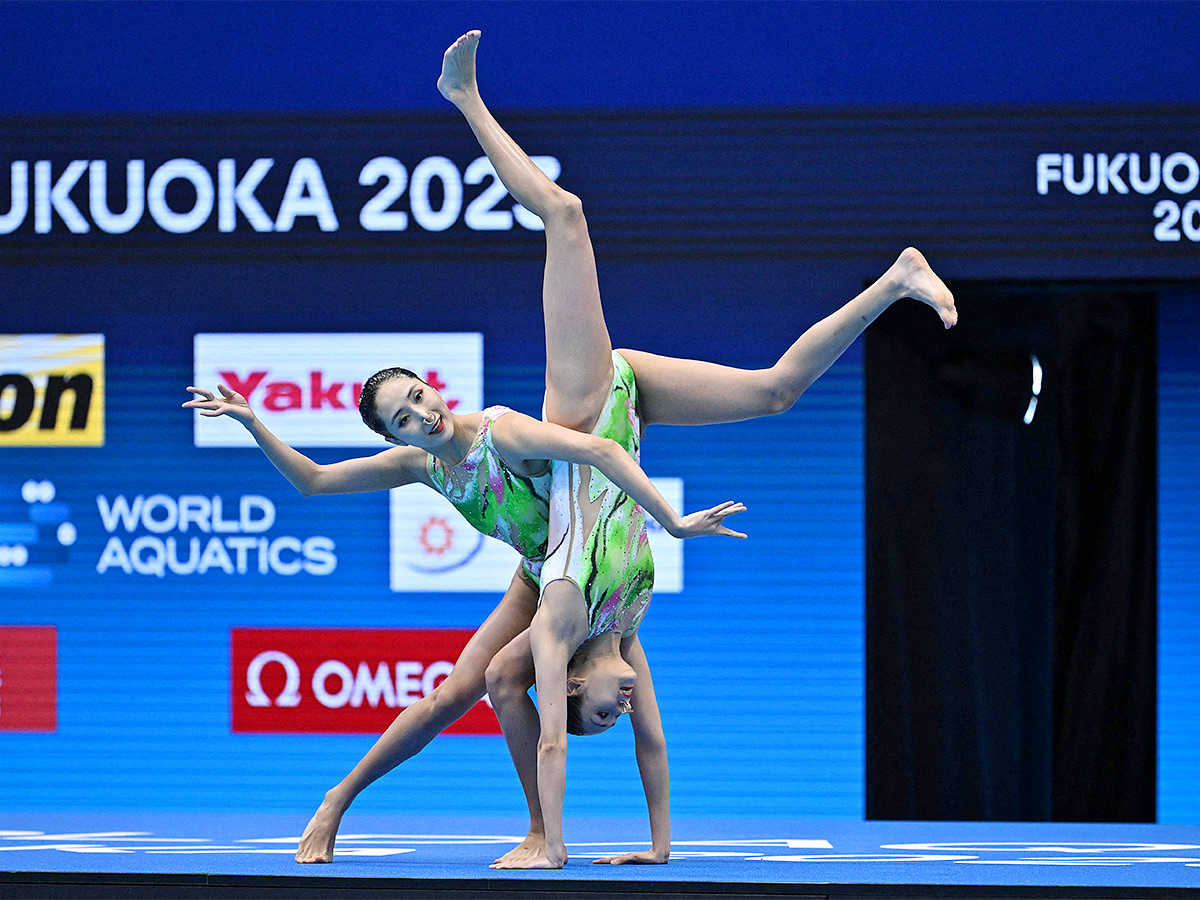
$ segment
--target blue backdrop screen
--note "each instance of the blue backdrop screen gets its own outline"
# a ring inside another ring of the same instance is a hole
[[[0,468],[0,752],[7,808],[240,808],[308,812],[374,740],[344,723],[279,731],[238,725],[252,694],[281,716],[291,689],[281,644],[251,644],[266,629],[472,630],[500,598],[487,550],[463,545],[454,525],[398,492],[303,499],[237,431],[208,431],[180,406],[190,382],[237,381],[288,439],[321,463],[383,450],[353,412],[355,383],[383,365],[417,366],[462,401],[540,414],[543,367],[540,225],[500,190],[464,124],[451,116],[161,117],[15,120],[0,141],[0,257],[4,262]],[[1194,146],[1182,140],[1195,117],[1177,109],[1062,113],[1014,110],[982,114],[565,114],[506,117],[506,125],[549,173],[583,198],[598,253],[601,289],[614,345],[749,367],[770,366],[796,337],[879,275],[907,243],[919,244],[946,279],[1184,280],[1200,278]],[[673,809],[679,814],[860,818],[863,810],[863,451],[861,358],[854,347],[786,415],[733,426],[650,429],[642,466],[692,509],[741,498],[747,542],[707,540],[657,546],[663,580],[641,633],[653,669],[671,752]],[[518,812],[523,804],[502,740],[491,734],[448,734],[363,795],[356,810]],[[308,633],[328,708],[394,710],[432,684],[441,659],[354,657],[354,634]],[[612,735],[571,744],[567,813],[639,815],[644,806],[627,725]],[[1195,340],[1164,349],[1164,448],[1197,419]],[[1195,751],[1164,737],[1161,806],[1174,822],[1198,815],[1177,772],[1195,769]],[[1161,567],[1195,575],[1188,512],[1162,513]],[[439,562],[432,574],[403,555],[408,534]],[[1164,736],[1195,710],[1161,703]],[[1187,616],[1186,592],[1163,613]],[[319,692],[306,669],[298,693]],[[479,564],[479,581],[454,579]],[[1189,309],[1190,295],[1162,300]]]

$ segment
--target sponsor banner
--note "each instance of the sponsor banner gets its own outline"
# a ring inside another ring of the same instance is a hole
[[[443,495],[424,486],[414,484],[390,490],[390,588],[397,592],[488,592],[503,593],[508,587],[521,558],[511,546],[476,531]]]
[[[474,631],[466,629],[376,629],[236,628],[231,630],[232,666],[232,731],[263,733],[381,733],[401,711],[431,693],[449,673]],[[501,734],[500,727],[486,700],[481,700],[445,731],[460,734]]]
[[[104,334],[9,334],[0,336],[0,447],[51,446],[95,447],[104,445],[105,377]]]
[[[682,592],[684,583],[683,570],[684,566],[683,541],[668,534],[656,520],[647,515],[648,534],[655,563],[655,581],[654,590],[656,594]],[[682,478],[672,477],[652,477],[651,481],[667,502],[678,512],[684,512],[684,483]]]
[[[420,485],[409,485],[390,491],[391,590],[398,592],[505,592],[521,559],[512,547],[477,532],[441,494]],[[649,535],[656,568],[655,593],[680,593],[683,589],[683,542],[670,536],[656,521],[648,517]],[[683,479],[657,477],[650,480],[676,510],[683,509]]]
[[[55,732],[57,727],[57,634],[54,626],[0,626],[0,731],[39,732]]]
[[[386,447],[382,439],[363,424],[357,408],[363,382],[376,371],[395,366],[407,367],[439,391],[451,410],[470,413],[483,406],[483,338],[479,333],[222,334],[212,333],[194,336],[194,385],[215,391],[219,383],[244,396],[262,422],[286,444],[303,447]],[[253,447],[257,445],[246,429],[230,417],[209,418],[195,414],[193,443],[198,447]]]
[[[101,526],[110,535],[96,563],[97,574],[166,577],[168,573],[178,576],[329,575],[337,569],[336,543],[325,535],[282,534],[275,528],[277,515],[273,500],[257,493],[237,496],[156,493],[132,495],[98,495],[96,499]]]

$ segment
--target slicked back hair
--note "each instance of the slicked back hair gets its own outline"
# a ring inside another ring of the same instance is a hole
[[[384,420],[377,410],[376,397],[378,390],[382,385],[395,378],[410,377],[424,382],[415,372],[401,367],[391,367],[377,372],[370,376],[364,384],[359,399],[359,413],[365,424],[372,430],[390,442],[397,442],[388,431]]]
[[[580,735],[586,734],[582,727],[581,708],[582,696],[579,692],[566,697],[566,727],[569,734]]]

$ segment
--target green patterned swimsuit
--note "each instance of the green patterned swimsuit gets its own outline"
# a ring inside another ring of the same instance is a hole
[[[618,629],[624,637],[635,633],[649,605],[654,577],[654,565],[649,543],[644,510],[597,469],[555,460],[552,465],[553,477],[550,511],[551,550],[542,569],[542,588],[557,579],[569,579],[581,590],[587,607],[590,637]],[[636,462],[640,456],[641,427],[636,411],[637,395],[634,373],[628,362],[614,350],[614,384],[592,434],[617,441]]]
[[[435,488],[445,495],[475,529],[514,547],[522,556],[522,571],[536,586],[541,584],[540,574],[547,551],[551,471],[535,476],[526,476],[513,472],[504,462],[494,448],[491,431],[494,421],[512,410],[502,406],[492,406],[483,411],[480,429],[465,458],[457,466],[451,466],[433,456],[428,455],[427,468]]]

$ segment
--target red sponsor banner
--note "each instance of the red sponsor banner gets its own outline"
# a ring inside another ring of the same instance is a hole
[[[57,725],[57,634],[54,626],[0,626],[0,731],[55,732]]]
[[[232,731],[263,733],[382,733],[401,711],[427,695],[446,677],[474,631],[463,629],[378,629],[236,628],[231,630],[232,690]],[[499,724],[490,706],[480,700],[446,732],[461,734],[501,734]]]

